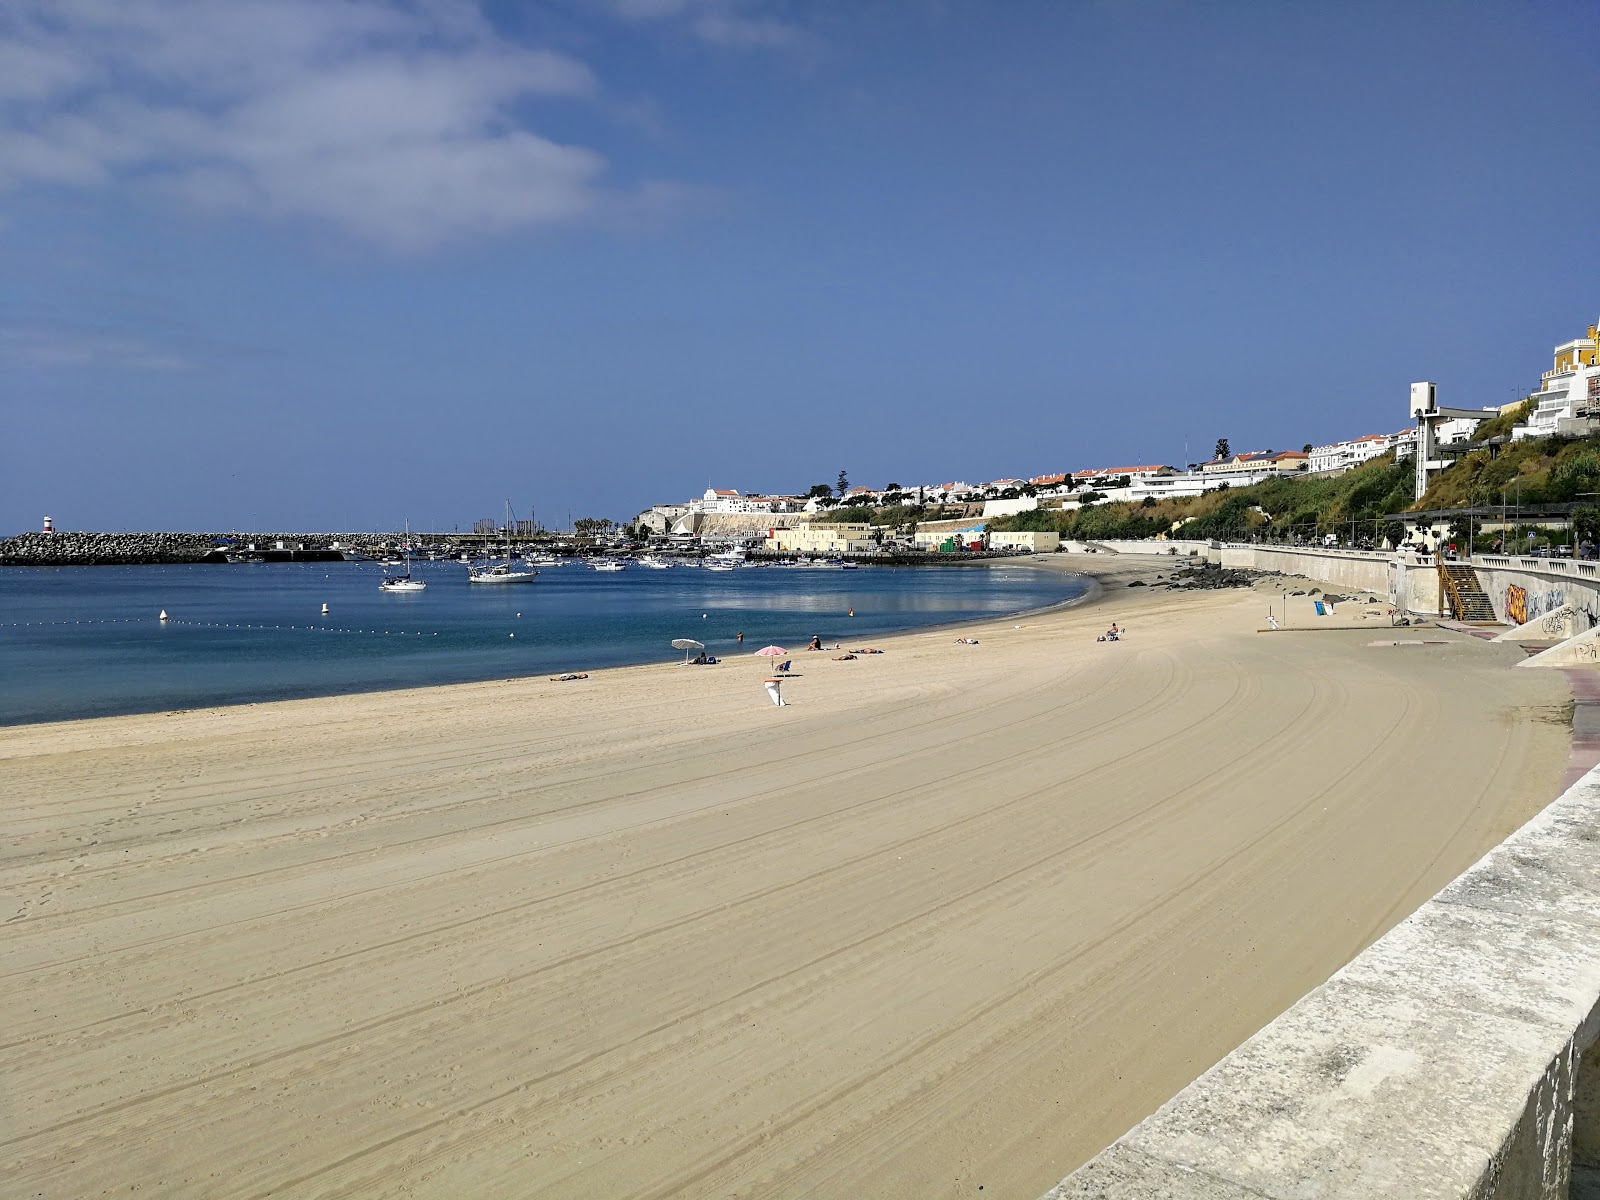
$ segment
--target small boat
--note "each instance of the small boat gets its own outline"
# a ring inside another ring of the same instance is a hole
[[[669,561],[664,560],[651,555],[644,555],[638,559],[638,565],[647,569],[656,570],[672,569],[673,564]]]
[[[537,569],[514,560],[504,560],[496,562],[487,562],[474,565],[469,571],[468,583],[487,584],[505,584],[530,582],[540,574]]]
[[[390,575],[386,573],[378,586],[381,593],[409,593],[420,592],[426,589],[426,582],[419,579],[413,579],[410,572],[410,556],[409,527],[407,523],[406,530],[405,552],[403,562],[406,569],[403,574]],[[382,561],[388,565],[392,560],[387,558]],[[395,558],[394,562],[403,561]]]
[[[508,498],[506,504],[505,557],[499,560],[489,560],[469,566],[468,582],[475,584],[515,584],[531,582],[540,574],[537,569],[523,561],[512,557],[511,538],[513,528]]]
[[[604,560],[589,564],[593,570],[599,572],[612,573],[624,571],[625,567],[624,562],[613,560]]]

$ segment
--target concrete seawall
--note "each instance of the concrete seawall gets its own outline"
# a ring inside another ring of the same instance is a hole
[[[1321,1200],[1369,1198],[1404,1200],[1555,1200],[1581,1196],[1600,1173],[1600,1016],[1600,779],[1598,767],[1375,944],[1050,1192],[1045,1200]]]
[[[1437,568],[1432,558],[1400,553],[1222,543],[1209,545],[1202,556],[1225,567],[1254,569],[1297,575],[1351,589],[1387,595],[1401,610],[1424,615],[1442,615]],[[1458,562],[1473,567],[1482,588],[1491,601],[1497,619],[1507,624],[1519,624],[1510,609],[1513,588],[1521,590],[1520,602],[1529,620],[1569,604],[1586,613],[1590,626],[1600,624],[1600,562],[1488,554],[1479,554]]]

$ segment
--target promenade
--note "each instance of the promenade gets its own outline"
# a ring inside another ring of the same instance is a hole
[[[781,710],[763,698],[764,661],[617,669],[567,684],[538,679],[0,730],[7,794],[0,865],[5,963],[1,1195],[68,1197],[130,1191],[163,1196],[913,1197],[1041,1194],[1333,972],[1556,795],[1567,751],[1566,685],[1557,672],[1509,671],[1520,650],[1430,629],[1446,646],[1374,647],[1390,628],[1262,636],[1263,593],[1126,589],[1128,577],[1171,568],[1094,563],[1109,578],[1099,604],[1004,622],[903,635],[856,662],[799,653]],[[1117,644],[1094,639],[1113,618],[1128,631]]]

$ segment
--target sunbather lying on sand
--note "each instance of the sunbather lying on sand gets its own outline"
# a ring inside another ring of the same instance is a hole
[[[882,650],[874,648],[853,649],[850,653],[857,655],[876,655],[884,653]]]
[[[853,660],[857,658],[857,656],[853,651],[833,656],[833,661],[842,661]]]
[[[588,679],[588,673],[570,673],[551,677],[552,681],[568,681]]]

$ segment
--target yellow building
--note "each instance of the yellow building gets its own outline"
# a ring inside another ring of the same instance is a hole
[[[872,536],[872,526],[861,523],[819,523],[790,528],[778,528],[770,530],[764,546],[765,551],[783,554],[832,555],[870,553],[881,548]]]
[[[1600,332],[1594,324],[1588,328],[1586,337],[1576,339],[1555,348],[1553,369],[1545,374],[1545,378],[1573,371],[1579,368],[1596,366],[1600,355]]]

